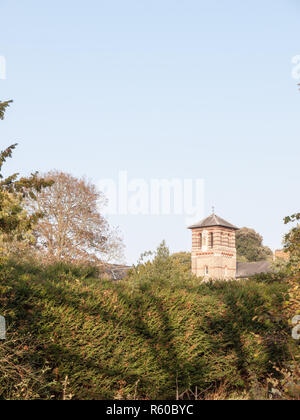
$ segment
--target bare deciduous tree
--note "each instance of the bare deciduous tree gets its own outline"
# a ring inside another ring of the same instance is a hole
[[[42,212],[44,216],[37,224],[35,230],[38,251],[49,261],[94,262],[115,260],[122,257],[123,251],[123,244],[117,229],[112,229],[105,218],[101,215],[100,211],[106,203],[106,199],[103,193],[99,192],[94,185],[83,178],[78,179],[68,174],[57,171],[53,171],[44,175],[44,179],[55,181],[52,186],[41,191],[37,196],[35,201],[28,201],[29,210]]]

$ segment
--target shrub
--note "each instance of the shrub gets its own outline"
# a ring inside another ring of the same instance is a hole
[[[203,284],[171,261],[169,256],[159,262],[167,269],[163,274],[155,261],[146,263],[133,272],[130,277],[119,282],[99,281],[80,269],[61,265],[46,268],[25,266],[3,262],[0,269],[0,311],[7,319],[9,326],[8,341],[0,344],[0,370],[5,373],[0,378],[0,391],[2,398],[42,399],[71,397],[75,399],[129,399],[135,396],[140,399],[174,399],[177,393],[197,387],[200,393],[226,383],[228,390],[244,390],[251,385],[254,376],[261,383],[274,371],[271,363],[282,363],[290,358],[289,346],[296,345],[290,337],[290,327],[286,319],[269,314],[270,308],[278,308],[279,314],[286,298],[287,286],[283,280],[268,282],[257,280],[207,283]],[[13,360],[10,370],[7,360]],[[16,348],[11,340],[19,342]]]

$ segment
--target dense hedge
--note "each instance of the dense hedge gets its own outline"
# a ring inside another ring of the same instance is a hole
[[[148,276],[133,273],[129,279],[116,283],[92,278],[89,271],[61,265],[47,268],[32,265],[22,266],[4,262],[0,267],[0,314],[6,316],[9,325],[7,341],[0,343],[0,394],[2,398],[49,398],[100,399],[124,398],[175,399],[177,383],[179,393],[189,388],[198,387],[199,391],[224,383],[233,389],[245,388],[251,379],[263,380],[272,368],[272,364],[288,358],[288,346],[290,327],[284,317],[268,315],[270,308],[277,308],[279,313],[286,296],[287,287],[282,280],[275,281],[251,280],[239,282],[217,282],[213,284],[203,284],[186,274],[157,277],[157,272],[153,269]]]

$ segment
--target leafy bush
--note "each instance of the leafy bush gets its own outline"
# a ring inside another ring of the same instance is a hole
[[[18,265],[11,262],[3,262],[0,267],[0,313],[6,317],[9,326],[8,340],[0,344],[0,393],[2,398],[43,399],[127,399],[135,397],[141,399],[174,399],[176,394],[197,387],[200,393],[208,389],[214,389],[225,383],[227,388],[233,391],[247,390],[255,377],[258,382],[263,382],[273,371],[272,363],[281,363],[290,359],[290,347],[297,345],[290,337],[290,327],[284,316],[278,317],[286,299],[287,287],[284,280],[272,281],[257,280],[207,283],[202,284],[178,263],[177,259],[162,252],[151,261],[134,268],[128,279],[116,283],[91,277],[89,273],[76,267],[59,265],[48,267]],[[273,316],[269,308],[277,308],[278,312]]]

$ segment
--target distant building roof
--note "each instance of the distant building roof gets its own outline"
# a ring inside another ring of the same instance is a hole
[[[272,271],[270,262],[266,261],[262,261],[258,262],[247,262],[245,263],[237,262],[236,278],[245,278],[250,277],[256,274],[265,273],[271,272]]]
[[[189,227],[189,229],[201,228],[208,227],[218,226],[225,227],[235,230],[238,230],[238,228],[221,218],[214,214],[213,214],[208,217],[197,223]]]

